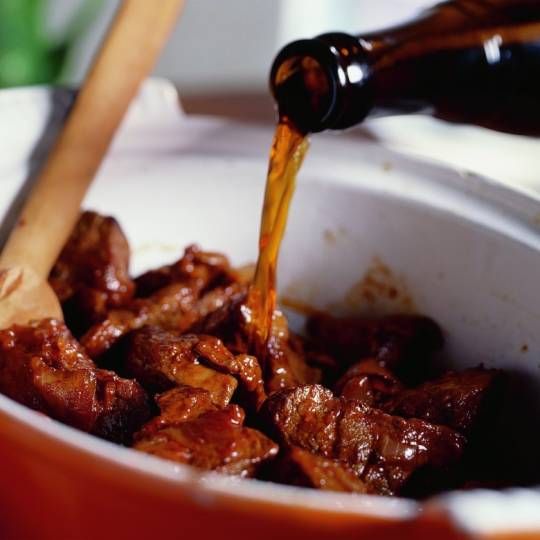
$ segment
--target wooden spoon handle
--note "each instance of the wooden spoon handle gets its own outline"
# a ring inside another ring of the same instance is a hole
[[[142,81],[150,72],[176,21],[185,0],[124,0],[113,22],[60,135],[25,204],[0,258],[0,267],[5,268],[26,264],[45,280],[78,218],[82,200],[101,163],[117,128]]]

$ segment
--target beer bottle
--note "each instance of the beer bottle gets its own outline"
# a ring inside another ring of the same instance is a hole
[[[281,116],[293,122],[303,133],[317,132],[329,129],[339,130],[358,124],[368,117],[415,112],[427,112],[450,121],[473,123],[502,131],[535,135],[540,134],[540,0],[452,0],[437,5],[410,22],[390,28],[357,36],[341,33],[326,33],[315,38],[296,41],[284,47],[275,59],[271,72],[271,88]]]

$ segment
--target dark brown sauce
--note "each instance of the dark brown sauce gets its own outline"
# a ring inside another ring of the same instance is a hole
[[[276,271],[280,247],[286,226],[290,204],[295,188],[297,175],[309,146],[308,138],[285,118],[281,118],[277,126],[271,149],[264,201],[262,212],[259,241],[259,253],[255,273],[249,294],[245,312],[251,331],[251,344],[253,350],[262,352],[270,334],[273,313],[276,307]]]

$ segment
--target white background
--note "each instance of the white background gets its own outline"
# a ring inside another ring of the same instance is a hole
[[[215,92],[216,88],[225,89],[259,90],[265,88],[270,64],[279,47],[293,39],[312,36],[327,31],[338,30],[356,32],[377,28],[404,18],[430,2],[423,0],[187,0],[184,13],[156,70],[157,74],[171,79],[187,92]],[[103,8],[91,31],[82,38],[72,58],[66,80],[71,82],[80,80],[95,49],[117,5],[119,0],[105,0]],[[49,0],[52,25],[56,30],[82,0]],[[157,9],[160,0],[147,0],[155,2]]]
[[[280,47],[292,39],[314,36],[322,32],[336,30],[359,32],[380,28],[403,20],[433,3],[425,0],[186,0],[185,11],[156,69],[156,74],[171,79],[183,94],[214,94],[232,90],[266,92],[268,72],[273,58]],[[540,140],[499,134],[478,128],[450,126],[435,120],[419,117],[398,118],[371,121],[367,126],[382,142],[399,150],[446,162],[464,171],[471,171],[517,185],[540,189]],[[103,0],[104,7],[92,28],[81,40],[73,54],[65,78],[66,82],[75,83],[80,80],[118,4],[118,0]],[[49,20],[53,29],[58,29],[81,0],[50,0]],[[158,5],[160,0],[148,0]]]

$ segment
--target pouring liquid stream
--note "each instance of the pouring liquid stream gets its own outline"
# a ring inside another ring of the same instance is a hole
[[[263,357],[267,342],[271,332],[273,314],[276,307],[276,270],[281,242],[285,231],[290,205],[295,188],[297,175],[309,147],[309,140],[286,118],[282,117],[278,123],[271,148],[259,236],[259,253],[254,277],[249,292],[246,306],[248,327],[250,332],[250,349]]]

